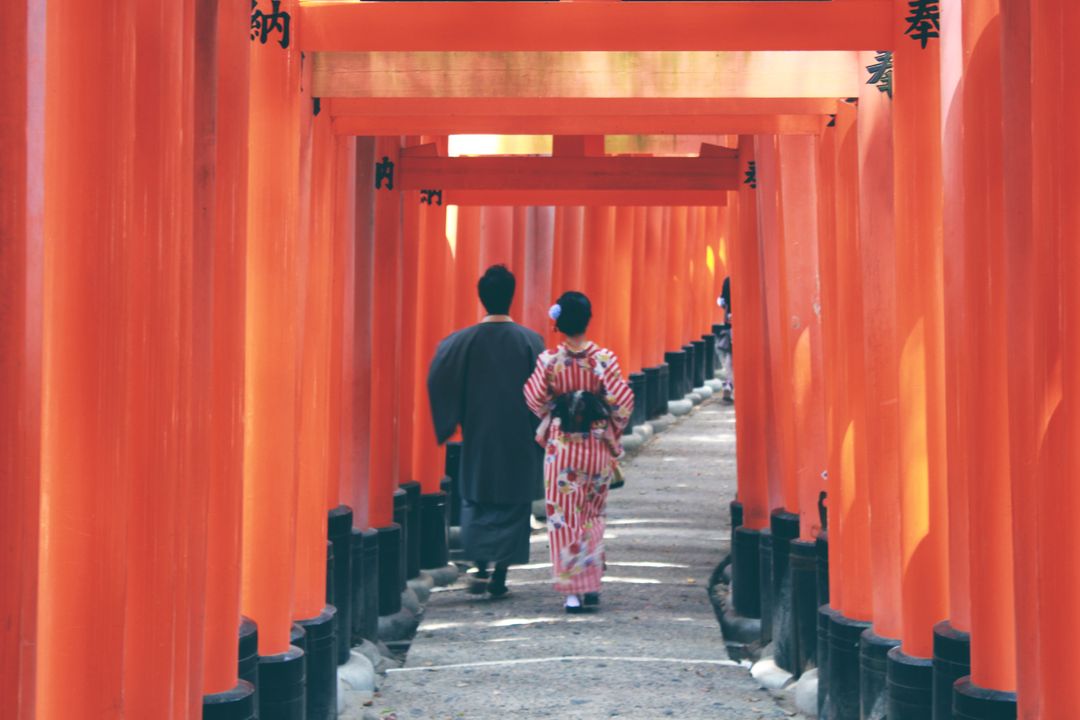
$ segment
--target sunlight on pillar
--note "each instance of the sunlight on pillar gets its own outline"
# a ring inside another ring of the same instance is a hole
[[[458,206],[454,205],[449,205],[446,212],[445,231],[447,242],[452,259],[456,259],[458,220]]]
[[[1037,440],[1039,450],[1041,454],[1054,417],[1060,409],[1063,397],[1063,375],[1062,358],[1059,353],[1054,359],[1051,371],[1045,378],[1045,392],[1042,397],[1043,405],[1039,411],[1039,430]]]
[[[856,433],[855,422],[850,422],[846,430],[841,447],[841,462],[840,475],[842,508],[841,513],[842,518],[849,515],[854,504],[856,493],[855,440]]]
[[[796,341],[793,360],[794,364],[793,371],[793,384],[795,407],[801,409],[805,412],[809,412],[809,396],[811,389],[813,377],[811,357],[811,346],[810,329],[807,325],[802,331]]]
[[[902,531],[905,536],[903,547],[913,551],[904,558],[905,571],[914,554],[913,550],[929,532],[930,512],[928,453],[926,426],[927,400],[925,391],[910,393],[909,403],[900,407],[901,425],[918,431],[900,434],[900,452],[901,477],[908,480],[901,485],[902,512],[906,513]],[[926,360],[924,319],[920,318],[914,326],[904,343],[899,369],[900,387],[926,389]]]

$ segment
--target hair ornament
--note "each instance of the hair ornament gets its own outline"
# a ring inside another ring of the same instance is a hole
[[[549,317],[553,320],[558,320],[561,314],[562,310],[561,306],[557,303],[550,307],[548,313]]]

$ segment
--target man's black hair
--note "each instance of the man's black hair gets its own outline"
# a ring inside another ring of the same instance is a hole
[[[488,268],[478,283],[478,291],[480,299],[489,315],[504,315],[509,313],[516,287],[516,281],[514,275],[505,266],[500,264]]]

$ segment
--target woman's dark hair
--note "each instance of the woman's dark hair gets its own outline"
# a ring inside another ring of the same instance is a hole
[[[568,336],[576,336],[585,332],[592,317],[591,303],[585,294],[575,291],[569,291],[562,294],[556,302],[560,307],[560,313],[556,323],[556,329]]]
[[[495,265],[488,268],[478,283],[478,291],[480,299],[489,315],[503,315],[508,314],[511,306],[516,286],[515,276],[503,265]]]

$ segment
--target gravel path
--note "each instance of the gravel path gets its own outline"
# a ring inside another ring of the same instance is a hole
[[[546,533],[533,533],[532,565],[510,570],[511,597],[496,601],[468,596],[462,584],[434,592],[404,668],[391,671],[370,712],[379,717],[480,720],[490,718],[717,718],[739,720],[789,717],[752,680],[747,669],[729,661],[707,594],[709,575],[727,552],[730,532],[727,505],[735,486],[734,414],[732,408],[711,402],[657,438],[624,466],[627,486],[614,492],[609,503],[608,566],[600,613],[568,617],[561,609],[561,598],[550,589]]]

